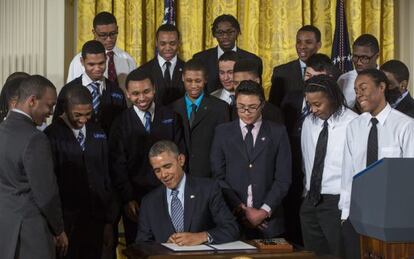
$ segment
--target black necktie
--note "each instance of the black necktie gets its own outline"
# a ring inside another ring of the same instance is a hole
[[[235,95],[234,94],[230,94],[230,96],[229,96],[231,100],[230,105],[230,106],[234,106],[235,104]]]
[[[314,206],[315,206],[319,203],[321,195],[321,187],[325,156],[326,156],[328,139],[328,122],[324,120],[323,128],[320,133],[318,139],[315,152],[314,162],[312,170],[310,186],[309,197]]]
[[[190,128],[192,127],[194,122],[196,113],[197,105],[193,103],[192,105],[191,103],[191,107],[192,109],[190,115],[189,122]]]
[[[366,165],[367,167],[378,160],[378,137],[377,126],[378,121],[374,116],[371,120],[372,126],[370,130],[368,139],[367,148],[367,161]]]
[[[164,74],[164,79],[167,86],[168,88],[171,84],[171,77],[170,72],[171,62],[167,61],[165,62],[166,68]]]
[[[253,127],[254,129],[254,124],[247,124],[246,127],[248,131],[245,137],[245,141],[246,149],[249,159],[252,157],[254,146],[252,131]]]

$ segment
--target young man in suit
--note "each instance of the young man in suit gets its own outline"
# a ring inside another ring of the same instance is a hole
[[[321,34],[318,28],[312,25],[305,25],[299,29],[296,35],[296,51],[299,58],[274,68],[272,78],[272,84],[269,96],[269,102],[282,109],[285,120],[290,142],[292,154],[292,184],[285,202],[286,218],[286,238],[291,241],[298,244],[303,244],[300,228],[299,210],[302,198],[303,188],[303,178],[301,150],[301,143],[300,139],[302,122],[305,117],[309,112],[304,97],[304,75],[307,60],[321,48]]]
[[[258,64],[259,68],[259,75],[261,76],[263,69],[262,60],[256,55],[237,47],[236,42],[238,36],[241,32],[240,29],[240,25],[236,18],[231,15],[224,14],[217,17],[214,21],[212,27],[212,34],[217,40],[219,46],[212,48],[194,54],[193,58],[200,59],[204,65],[206,64],[208,78],[208,82],[206,88],[206,93],[210,93],[219,88],[221,88],[218,73],[218,60],[224,52],[231,50],[236,52],[239,58],[247,58],[255,60]]]
[[[349,124],[346,131],[345,147],[342,168],[341,191],[339,205],[339,209],[341,209],[341,217],[343,224],[342,231],[343,233],[346,258],[360,258],[360,247],[359,236],[348,219],[350,209],[352,185],[353,177],[357,174],[376,161],[384,157],[414,157],[414,120],[406,115],[392,108],[386,100],[386,96],[388,80],[383,72],[374,68],[360,71],[355,81],[355,89],[357,100],[361,107],[363,113]]]
[[[153,173],[151,167],[147,158],[150,147],[156,142],[160,140],[170,140],[176,143],[180,148],[181,152],[185,153],[185,144],[182,129],[182,123],[178,114],[168,107],[159,105],[154,103],[155,92],[155,88],[150,76],[139,70],[135,70],[128,75],[126,82],[127,95],[133,106],[124,111],[116,120],[112,127],[109,142],[111,174],[111,179],[116,190],[120,196],[123,208],[123,219],[125,231],[125,236],[127,244],[133,243],[136,237],[137,226],[136,221],[142,197],[152,190],[157,187],[160,183]]]
[[[218,89],[211,93],[211,95],[224,101],[228,103],[230,107],[235,106],[235,98],[233,80],[233,72],[234,66],[238,58],[236,52],[232,51],[226,51],[219,59],[218,63],[219,69],[219,76],[220,84],[224,87],[219,89]]]
[[[106,135],[101,128],[90,120],[93,112],[92,103],[92,97],[88,89],[79,84],[67,89],[65,97],[64,113],[43,131],[48,137],[51,145],[54,163],[54,171],[56,175],[61,199],[65,229],[69,236],[68,258],[100,258],[104,241],[106,246],[112,246],[112,224],[115,216],[111,209],[111,186],[109,178],[108,152]]]
[[[339,195],[341,190],[342,161],[345,143],[346,127],[358,115],[346,107],[346,101],[339,87],[334,79],[327,75],[317,75],[305,81],[305,93],[311,114],[304,119],[301,135],[301,142],[305,175],[305,197],[301,206],[300,214],[303,238],[306,250],[314,251],[318,255],[329,255],[343,258],[344,254],[340,217],[341,212],[338,208]]]
[[[414,100],[407,89],[409,80],[409,71],[407,67],[403,62],[396,60],[390,60],[383,64],[380,68],[385,74],[387,77],[389,82],[387,94],[387,101],[390,103],[391,107],[409,116],[414,118]]]
[[[107,59],[106,62],[106,67],[104,70],[104,76],[110,80],[114,84],[120,87],[124,90],[125,88],[125,81],[126,77],[132,70],[136,68],[136,62],[127,52],[115,46],[116,44],[118,32],[118,28],[116,19],[113,14],[106,12],[99,12],[94,18],[92,32],[95,40],[99,41],[104,45]],[[69,67],[67,82],[68,83],[85,73],[85,67],[81,60],[82,53],[78,53],[73,59]]]
[[[219,182],[229,206],[237,216],[242,225],[244,237],[248,239],[280,237],[284,231],[282,200],[287,193],[291,182],[291,156],[288,137],[285,127],[281,124],[274,123],[263,119],[261,114],[265,98],[262,86],[253,81],[242,81],[236,90],[236,100],[239,119],[220,125],[216,128],[210,156],[213,175]]]
[[[97,122],[102,127],[106,134],[108,134],[112,123],[117,116],[124,110],[126,109],[126,101],[122,90],[116,85],[104,76],[104,72],[106,67],[106,58],[105,49],[101,42],[94,40],[85,43],[82,48],[82,53],[81,62],[85,70],[82,75],[63,86],[59,94],[53,117],[53,121],[63,114],[64,110],[64,99],[67,89],[79,84],[83,85],[85,87],[91,92],[93,100],[93,110],[92,121]]]
[[[183,96],[185,91],[182,80],[182,70],[185,62],[178,57],[178,51],[180,43],[180,35],[178,29],[173,24],[163,24],[158,29],[156,33],[156,45],[158,53],[156,57],[138,68],[143,70],[146,73],[150,75],[155,85],[156,91],[155,101],[161,105],[168,105]]]
[[[137,242],[143,242],[154,241],[159,243],[170,242],[179,245],[199,245],[205,243],[212,243],[219,244],[237,240],[239,236],[239,230],[236,221],[226,205],[219,186],[216,182],[210,179],[195,177],[184,172],[185,155],[180,153],[176,145],[170,141],[159,141],[152,146],[149,152],[149,159],[156,177],[162,182],[163,186],[159,187],[144,197],[139,215]]]
[[[258,71],[258,67],[256,63],[251,60],[247,59],[240,59],[236,61],[233,70],[233,86],[236,90],[242,80],[251,80],[256,82],[260,84],[261,80]],[[272,104],[264,100],[264,104],[262,112],[263,119],[271,121],[278,123],[284,123],[283,115],[280,109]],[[236,107],[234,106],[231,111],[231,120],[238,120],[238,113]]]
[[[173,103],[174,110],[181,116],[184,127],[185,138],[189,155],[188,164],[189,162],[189,174],[196,176],[207,177],[211,177],[210,160],[210,149],[215,127],[220,124],[229,121],[229,109],[227,103],[214,97],[210,96],[204,91],[207,80],[205,67],[198,59],[192,59],[187,62],[184,67],[182,80],[186,91],[185,96],[179,99]]]
[[[0,245],[1,257],[6,259],[23,258],[43,259],[56,257],[56,245],[63,256],[67,250],[68,242],[67,237],[64,231],[60,199],[55,175],[53,171],[53,161],[49,141],[43,133],[36,129],[36,125],[41,126],[51,114],[56,101],[56,88],[48,79],[38,75],[27,77],[20,85],[18,97],[15,108],[11,110],[6,120],[0,124],[0,228],[2,235],[0,235]]]

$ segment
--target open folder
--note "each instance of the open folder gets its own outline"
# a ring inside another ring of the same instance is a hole
[[[180,246],[173,243],[162,243],[162,245],[168,248],[173,251],[181,252],[186,251],[212,251],[219,250],[217,251],[232,250],[253,250],[257,249],[256,247],[241,241],[234,241],[236,242],[232,242],[221,244],[208,244],[204,245],[186,246]]]

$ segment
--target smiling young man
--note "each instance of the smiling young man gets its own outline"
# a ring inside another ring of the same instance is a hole
[[[236,62],[238,60],[237,53],[233,51],[226,51],[219,59],[219,78],[221,85],[224,87],[216,90],[210,94],[228,103],[231,107],[235,106],[235,98],[233,80],[233,69]]]
[[[210,160],[210,149],[215,127],[220,124],[229,121],[230,111],[227,103],[221,100],[211,96],[205,93],[205,85],[207,81],[206,74],[206,70],[200,60],[192,59],[185,64],[182,78],[186,92],[184,96],[173,103],[173,108],[181,117],[183,121],[185,137],[189,156],[188,162],[189,164],[189,174],[197,176],[207,177],[211,177]]]
[[[105,47],[107,60],[106,58],[105,60],[107,64],[103,75],[116,85],[124,89],[124,85],[126,77],[132,70],[136,68],[136,63],[132,57],[126,52],[117,47],[116,44],[118,33],[118,28],[116,18],[111,13],[105,12],[100,12],[95,17],[93,21],[93,27],[92,32],[94,36],[94,39],[100,41]],[[81,53],[78,53],[73,59],[69,67],[67,82],[68,83],[81,75],[85,70],[85,68],[81,61]]]
[[[210,179],[195,177],[184,172],[185,155],[180,153],[176,145],[170,141],[159,141],[152,146],[148,156],[155,176],[164,184],[144,197],[139,218],[137,242],[147,242],[151,241],[161,243],[168,242],[180,245],[197,245],[205,243],[219,244],[234,241],[239,237],[239,230],[235,220],[225,203],[220,189],[217,183]]]
[[[236,18],[234,16],[227,14],[217,16],[212,25],[212,34],[216,39],[218,43],[218,47],[211,48],[194,54],[193,58],[198,59],[206,66],[208,79],[207,85],[205,90],[207,94],[223,87],[220,83],[219,74],[218,59],[227,51],[232,51],[236,52],[239,58],[247,58],[255,60],[259,66],[259,75],[261,76],[263,70],[263,66],[261,58],[254,54],[244,50],[236,46],[237,37],[241,34],[240,25]]]
[[[51,145],[54,163],[54,171],[56,175],[61,199],[65,229],[68,234],[69,243],[68,258],[100,258],[103,245],[112,247],[112,225],[116,214],[111,210],[111,197],[112,193],[109,175],[107,139],[103,130],[96,124],[90,121],[93,113],[92,97],[87,88],[79,84],[68,89],[65,94],[64,113],[45,129],[45,133],[48,137]]]
[[[180,98],[184,95],[184,88],[182,80],[182,71],[185,62],[177,56],[180,44],[180,34],[176,26],[169,24],[163,24],[157,29],[156,36],[156,41],[157,53],[156,57],[139,67],[138,69],[142,69],[146,73],[150,75],[154,83],[156,91],[156,96],[155,98],[156,102],[162,105],[168,105]]]
[[[238,218],[241,223],[242,236],[247,239],[280,237],[284,232],[282,201],[288,191],[291,181],[291,156],[288,137],[284,126],[262,119],[262,110],[265,98],[262,86],[254,81],[242,81],[236,90],[236,100],[239,119],[216,127],[211,152],[210,159],[213,176],[219,181],[228,205]]]
[[[129,74],[126,81],[127,96],[133,106],[124,111],[116,120],[112,127],[109,140],[109,144],[111,167],[111,178],[114,186],[120,196],[123,208],[123,219],[127,244],[133,243],[136,237],[137,226],[136,224],[138,212],[142,197],[159,185],[160,183],[153,173],[147,158],[150,147],[159,140],[168,140],[172,141],[178,145],[182,153],[185,153],[185,143],[182,128],[182,123],[180,117],[171,109],[166,106],[157,105],[154,101],[156,91],[150,76],[142,71],[137,69]]]
[[[384,157],[414,157],[414,120],[402,113],[392,108],[386,100],[386,94],[388,81],[385,74],[381,71],[374,68],[360,71],[355,81],[355,87],[356,97],[363,113],[349,124],[346,131],[346,135],[344,155],[342,169],[341,192],[340,196],[339,207],[342,211],[341,218],[343,221],[343,233],[345,245],[346,258],[356,258],[360,256],[360,249],[359,236],[355,231],[348,219],[350,209],[352,184],[353,176],[360,172],[376,161]]]
[[[80,84],[87,88],[92,95],[93,103],[93,108],[92,121],[97,122],[102,127],[106,134],[108,134],[114,120],[122,111],[126,109],[126,101],[122,90],[103,75],[106,67],[106,58],[105,49],[101,42],[94,40],[85,43],[82,48],[82,54],[81,61],[85,69],[82,75],[65,85],[60,91],[54,113],[53,120],[54,120],[64,113],[64,100],[65,92],[70,88],[76,85]]]

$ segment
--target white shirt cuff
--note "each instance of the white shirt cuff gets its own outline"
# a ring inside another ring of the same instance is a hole
[[[270,207],[266,204],[263,204],[261,207],[261,209],[265,210],[268,214],[268,218],[269,217],[271,216],[271,212],[272,212]]]

